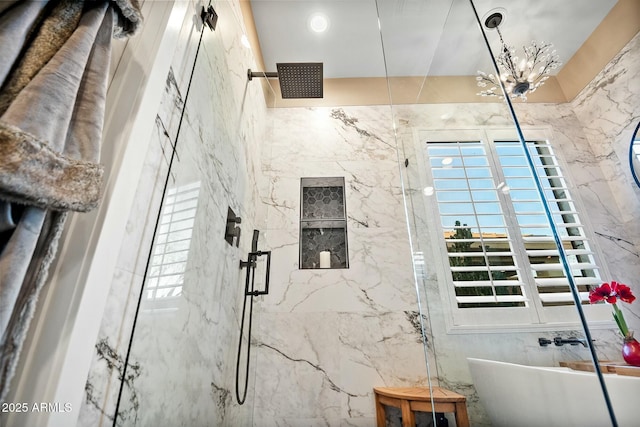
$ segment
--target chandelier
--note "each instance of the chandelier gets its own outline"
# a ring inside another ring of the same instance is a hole
[[[477,95],[486,96],[498,96],[502,98],[502,93],[500,89],[500,80],[504,84],[507,94],[514,99],[519,98],[523,101],[527,101],[527,94],[531,93],[544,84],[549,77],[552,70],[557,68],[561,63],[552,44],[533,41],[530,46],[524,48],[524,58],[520,59],[515,53],[515,49],[504,42],[499,26],[503,18],[502,12],[491,13],[485,21],[485,27],[497,30],[501,44],[501,52],[496,59],[500,73],[499,77],[478,70],[477,85],[482,88],[488,88],[480,91]]]

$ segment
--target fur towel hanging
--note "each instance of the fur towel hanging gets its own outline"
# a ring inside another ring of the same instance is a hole
[[[99,163],[101,140],[112,37],[129,37],[141,27],[142,18],[138,0],[93,1],[63,0],[33,1],[0,1],[0,337],[0,402],[4,401],[39,293],[46,279],[68,211],[86,212],[96,207],[99,201],[103,170]]]

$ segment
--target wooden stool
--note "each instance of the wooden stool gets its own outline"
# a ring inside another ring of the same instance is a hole
[[[466,397],[446,389],[438,387],[432,387],[431,393],[428,387],[409,387],[405,388],[387,387],[374,387],[376,409],[377,427],[386,427],[386,421],[384,405],[400,408],[402,415],[402,427],[415,427],[416,423],[414,411],[425,412],[430,412],[455,413],[456,427],[469,427],[469,421],[466,408]]]

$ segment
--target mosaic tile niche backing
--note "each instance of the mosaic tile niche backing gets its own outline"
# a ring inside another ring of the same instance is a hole
[[[301,206],[300,268],[320,268],[320,251],[330,251],[330,268],[348,268],[346,222],[346,216],[343,178],[302,178],[301,183]]]
[[[321,219],[344,219],[344,188],[339,186],[331,186],[329,187],[303,187],[302,197],[303,219],[310,219],[314,218]]]

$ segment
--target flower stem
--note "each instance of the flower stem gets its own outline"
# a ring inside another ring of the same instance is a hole
[[[628,333],[629,333],[627,325],[622,312],[618,307],[616,303],[612,304],[614,311],[613,316],[623,336],[623,337],[627,337]]]

